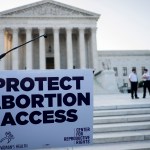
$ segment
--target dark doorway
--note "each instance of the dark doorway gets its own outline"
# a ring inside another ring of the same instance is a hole
[[[47,58],[46,59],[46,69],[54,69],[54,58],[49,58],[51,57]]]

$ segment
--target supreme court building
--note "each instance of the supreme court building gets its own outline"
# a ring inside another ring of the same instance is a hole
[[[7,54],[1,61],[0,70],[10,70],[33,69],[60,69],[83,68],[88,68],[97,69],[98,67],[96,35],[96,31],[97,21],[99,18],[99,14],[87,11],[64,4],[51,0],[44,0],[31,4],[12,9],[6,11],[0,12],[0,54],[4,53],[13,48],[31,40],[39,36],[46,34],[48,38],[41,37],[27,44],[12,52]]]

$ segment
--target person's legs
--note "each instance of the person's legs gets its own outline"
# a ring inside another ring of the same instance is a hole
[[[134,99],[133,92],[134,92],[133,89],[134,89],[133,82],[131,82],[131,98]]]
[[[135,98],[137,99],[138,98],[137,93],[137,84],[139,83],[135,82],[134,85]]]
[[[146,81],[148,82],[147,85],[149,93],[150,95],[150,80]]]
[[[146,81],[144,81],[143,90],[143,98],[147,97],[146,96]]]

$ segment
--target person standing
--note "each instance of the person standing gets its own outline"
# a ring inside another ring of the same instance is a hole
[[[137,95],[137,89],[138,83],[138,79],[136,71],[136,68],[133,68],[131,73],[129,75],[129,79],[131,86],[131,98],[133,99],[136,98],[134,99],[139,99],[139,97]]]
[[[150,75],[148,71],[148,69],[144,69],[144,72],[142,76],[144,84],[143,87],[143,98],[146,98],[146,89],[148,89],[150,95]]]

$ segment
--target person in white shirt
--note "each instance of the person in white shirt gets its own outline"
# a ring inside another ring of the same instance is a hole
[[[150,95],[150,75],[148,71],[148,69],[144,69],[144,74],[142,76],[144,82],[143,89],[143,98],[146,98],[146,89],[148,89]]]
[[[133,99],[136,98],[134,99],[139,99],[139,97],[137,95],[138,79],[136,72],[136,70],[137,69],[133,68],[131,73],[129,75],[129,80],[131,84],[131,98]]]

